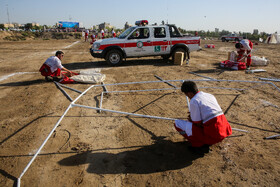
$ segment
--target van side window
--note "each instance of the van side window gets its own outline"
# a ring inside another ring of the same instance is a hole
[[[130,35],[129,39],[143,39],[148,38],[150,37],[149,30],[148,28],[139,28],[137,29]]]
[[[177,28],[171,25],[169,27],[170,37],[182,37],[182,36]]]
[[[164,27],[155,27],[154,30],[154,37],[157,38],[165,38],[166,36],[166,32]]]

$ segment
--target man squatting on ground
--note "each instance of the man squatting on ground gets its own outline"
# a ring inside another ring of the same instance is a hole
[[[232,134],[232,129],[221,109],[215,97],[211,94],[200,91],[198,91],[197,85],[191,81],[185,81],[181,87],[181,91],[190,99],[189,110],[190,114],[187,121],[183,120],[175,120],[175,129],[191,143],[192,147],[200,147],[214,144],[222,141],[223,139]]]
[[[250,69],[250,66],[252,62],[251,56],[251,52],[253,47],[253,43],[249,40],[247,39],[243,39],[245,40],[242,40],[238,43],[235,44],[235,46],[237,50],[238,55],[237,60],[238,61],[242,61],[242,60],[246,61],[242,58],[246,58],[247,56],[247,64],[246,62],[247,69]],[[246,55],[245,53],[246,51]]]
[[[55,79],[59,80],[58,79],[62,78],[61,75],[61,69],[67,72],[68,73],[64,73],[65,76],[70,77],[74,75],[75,74],[71,71],[62,66],[61,61],[64,55],[65,54],[61,51],[57,51],[55,55],[48,58],[41,67],[39,71],[40,71],[42,76],[45,76],[45,79],[50,82],[51,78]]]

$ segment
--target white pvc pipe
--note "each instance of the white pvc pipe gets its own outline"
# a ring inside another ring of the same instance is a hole
[[[17,186],[20,187],[20,181],[22,177],[28,169],[38,155],[53,133],[62,120],[63,118],[67,113],[71,107],[71,104],[70,104],[64,113],[60,118],[57,123],[56,123],[54,127],[47,137],[43,143],[39,148],[35,154],[24,169],[23,171],[17,180]]]
[[[275,138],[280,136],[280,134],[276,135],[275,135],[268,137],[264,138],[266,139],[270,139]]]
[[[249,132],[250,131],[238,129],[236,128],[232,128],[232,130],[237,131],[245,132]]]
[[[266,78],[259,78],[260,80],[264,80],[271,81],[280,82],[280,79]]]
[[[171,90],[175,90],[180,88],[163,88],[161,89],[154,89],[140,90],[132,90],[118,91],[109,91],[104,93],[119,93],[134,92],[138,92],[153,91],[160,91]]]
[[[104,92],[101,93],[100,107],[101,109],[102,107],[102,105]],[[97,110],[99,111],[100,114],[101,112],[101,110]]]
[[[238,82],[253,83],[270,84],[280,91],[280,90],[276,85],[271,82],[259,81],[251,81],[235,80],[221,80],[217,79],[213,80],[207,79],[187,79],[185,80],[163,80],[163,81],[170,82],[177,82],[192,81],[197,82],[206,81],[211,82],[209,81],[220,82]],[[109,84],[99,85],[95,85],[96,87],[103,86],[109,86],[122,85],[135,84],[152,83],[156,83],[163,82],[161,81],[143,81],[141,82],[133,82],[121,83]]]
[[[32,163],[38,155],[54,131],[60,123],[71,107],[80,107],[92,109],[105,111],[110,112],[123,114],[137,116],[149,118],[159,119],[170,120],[175,120],[177,119],[161,117],[153,116],[138,114],[131,113],[118,111],[93,107],[82,105],[74,104],[78,99],[93,87],[104,86],[124,85],[131,84],[153,83],[158,83],[163,81],[145,81],[143,82],[137,82],[119,83],[113,84],[93,85],[91,86],[76,98],[68,107],[64,113],[58,121],[48,136],[30,161],[21,174],[19,178],[17,178],[17,186],[20,187],[20,185],[21,179]],[[232,80],[208,80],[202,79],[204,80],[164,80],[167,82],[174,82],[193,81],[198,81],[196,82],[203,81],[207,81],[226,82],[242,82],[255,83],[270,84],[272,85],[280,91],[280,89],[274,84],[270,82],[252,81]],[[247,132],[249,131],[233,128],[231,129],[234,130],[243,132]],[[280,135],[276,135],[272,137],[276,137]]]
[[[148,118],[159,119],[168,120],[172,120],[174,121],[178,119],[172,118],[161,117],[155,116],[146,115],[131,113],[125,112],[113,110],[100,108],[96,107],[92,107],[83,105],[76,104],[72,104],[73,107],[79,107],[91,109],[98,110],[106,111],[109,112],[122,114],[135,116]],[[232,130],[244,132],[248,132],[248,131],[235,128],[232,128]]]
[[[162,117],[155,116],[145,115],[132,113],[124,112],[113,110],[100,108],[96,107],[92,107],[83,105],[76,104],[72,104],[73,107],[79,107],[91,109],[104,111],[109,112],[122,114],[136,116],[141,117],[152,118],[156,119],[171,120],[175,120],[177,119]]]
[[[81,94],[82,92],[78,90],[74,89],[63,84],[57,83],[59,82],[53,81],[62,87],[64,87],[71,90]]]
[[[95,85],[90,86],[88,89],[87,89],[74,100],[71,104],[73,104],[82,96],[87,92],[93,87],[95,87]]]
[[[207,79],[214,80],[218,80],[210,77],[209,77],[198,74],[193,72],[190,72],[188,73],[193,74]]]
[[[22,177],[28,169],[40,152],[41,150],[47,142],[49,138],[50,138],[52,134],[60,123],[69,110],[72,106],[73,103],[75,102],[83,95],[93,87],[95,86],[93,85],[92,85],[76,98],[68,107],[64,113],[60,118],[52,130],[47,137],[43,143],[32,158],[28,164],[24,169],[20,176],[17,180],[17,187],[20,187],[21,179]]]
[[[156,78],[162,81],[170,86],[175,87],[173,88],[178,88],[176,86],[170,83],[165,81],[160,77],[156,75],[154,75]]]
[[[139,90],[133,90],[117,91],[108,91],[103,93],[119,93],[134,92],[139,92],[154,91],[159,91],[174,90],[178,90],[181,88],[176,87],[178,88],[169,88],[155,89]],[[231,88],[215,87],[199,87],[199,89],[204,89],[208,88],[217,89],[235,90],[242,91],[246,89]]]

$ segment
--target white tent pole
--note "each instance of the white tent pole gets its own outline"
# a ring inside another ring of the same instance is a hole
[[[21,179],[22,177],[28,169],[40,152],[41,150],[47,142],[49,138],[50,138],[52,134],[60,123],[69,110],[72,106],[73,103],[75,102],[83,95],[89,90],[93,87],[95,86],[93,85],[92,85],[76,98],[68,107],[64,113],[60,118],[52,130],[47,137],[43,143],[32,158],[28,164],[24,169],[20,176],[17,180],[17,187],[20,187]]]
[[[171,120],[175,120],[177,119],[162,117],[154,116],[146,115],[131,113],[119,111],[114,110],[106,109],[95,107],[85,106],[87,105],[72,104],[72,107],[78,107],[91,109],[104,111],[109,112],[122,114],[135,116],[142,117],[151,118],[158,119]]]
[[[44,146],[47,142],[49,138],[50,138],[52,134],[60,123],[71,107],[71,104],[70,104],[64,113],[60,118],[53,128],[51,132],[49,134],[45,140],[39,148],[35,154],[24,169],[20,176],[17,180],[17,186],[20,187],[20,181],[22,177],[28,169],[38,155]]]
[[[267,137],[264,139],[270,139],[275,138],[280,136],[280,134],[276,134],[278,135],[269,136],[271,137]]]
[[[100,104],[100,108],[102,108],[102,105],[104,92],[102,92],[101,95]],[[101,110],[98,110],[99,113],[101,113]]]
[[[119,111],[107,109],[100,108],[87,106],[83,105],[76,104],[72,104],[72,107],[79,107],[86,108],[90,109],[99,110],[115,113],[130,115],[135,116],[149,118],[159,119],[168,120],[172,120],[174,121],[178,119],[170,118],[162,117],[154,116],[146,115],[131,113]],[[232,128],[232,130],[244,132],[248,132],[248,131],[235,128]]]
[[[188,79],[184,80],[163,80],[163,81],[168,82],[177,82],[192,81],[197,82],[206,81],[211,82],[209,81],[220,82],[236,82],[253,83],[270,84],[280,91],[280,90],[276,85],[271,82],[259,81],[253,81],[237,80],[223,80],[217,79],[213,80],[207,79]],[[152,83],[156,83],[163,82],[161,81],[143,81],[141,82],[131,82],[121,83],[107,84],[99,85],[95,85],[95,87],[106,86],[111,86],[122,85],[135,84]]]

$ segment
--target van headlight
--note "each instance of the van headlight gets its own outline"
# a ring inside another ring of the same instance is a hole
[[[94,43],[92,47],[94,49],[99,49],[100,45],[100,43]]]

